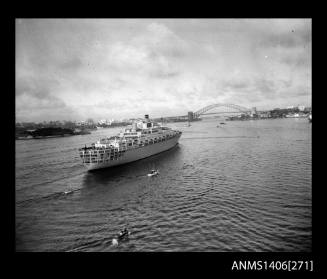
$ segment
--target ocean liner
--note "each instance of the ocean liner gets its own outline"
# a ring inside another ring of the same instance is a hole
[[[86,146],[79,149],[79,153],[84,165],[90,170],[101,169],[128,163],[148,157],[170,149],[176,145],[177,145],[182,132],[165,127],[158,123],[149,120],[149,116],[145,114],[145,119],[133,122],[132,126],[126,128],[116,136],[101,139],[95,143],[93,143],[88,147]]]

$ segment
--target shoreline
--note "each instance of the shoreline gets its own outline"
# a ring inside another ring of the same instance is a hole
[[[62,135],[58,135],[44,136],[28,137],[23,137],[15,138],[15,140],[26,140],[39,139],[56,138],[67,137],[81,135],[85,135],[83,134],[66,134]]]

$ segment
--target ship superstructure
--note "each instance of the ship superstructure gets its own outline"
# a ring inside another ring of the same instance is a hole
[[[131,126],[126,128],[116,136],[101,139],[89,147],[79,148],[80,157],[81,157],[84,165],[90,170],[111,167],[131,162],[148,157],[167,150],[173,147],[177,144],[182,132],[164,126],[156,122],[150,121],[149,116],[145,114],[145,119],[134,122]]]

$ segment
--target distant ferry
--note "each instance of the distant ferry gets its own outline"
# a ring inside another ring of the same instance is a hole
[[[145,119],[133,123],[131,127],[126,128],[116,136],[108,138],[101,139],[89,147],[86,146],[79,149],[79,153],[84,165],[90,170],[105,168],[125,164],[151,156],[167,150],[177,145],[182,132],[161,125],[161,124],[150,121],[148,115],[145,115]]]

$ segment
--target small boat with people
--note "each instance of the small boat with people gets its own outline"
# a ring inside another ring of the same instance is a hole
[[[63,193],[66,195],[73,193],[75,191],[72,189],[67,189],[69,190],[65,190]]]
[[[118,235],[118,239],[122,239],[125,238],[130,235],[130,233],[127,228],[124,228],[123,231],[122,229]]]
[[[154,169],[152,169],[150,173],[147,174],[148,178],[149,177],[155,176],[159,174],[159,171]]]
[[[116,238],[113,238],[112,241],[112,245],[118,245],[119,241],[121,241],[127,239],[130,234],[130,230],[129,232],[127,228],[124,228],[124,229],[120,231]]]

